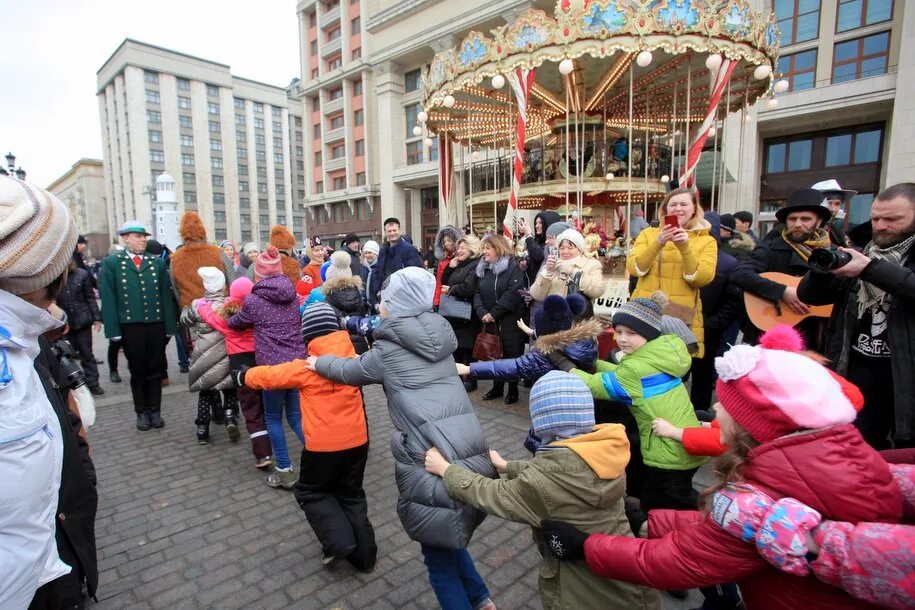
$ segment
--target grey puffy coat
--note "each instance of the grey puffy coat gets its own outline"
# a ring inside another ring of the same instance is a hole
[[[384,319],[375,331],[373,348],[355,360],[322,355],[317,361],[317,373],[336,382],[356,386],[381,382],[387,395],[389,412],[395,430],[391,443],[399,494],[397,512],[410,539],[432,546],[454,549],[466,548],[475,529],[486,516],[481,511],[450,498],[441,478],[425,472],[425,451],[434,446],[451,462],[492,478],[497,477],[488,455],[488,446],[482,429],[456,371],[452,354],[457,347],[457,341],[449,323],[437,313],[425,312],[415,316]]]
[[[197,392],[204,390],[226,390],[236,388],[230,376],[230,366],[224,336],[204,322],[192,303],[183,310],[180,319],[181,323],[189,328],[194,342],[194,348],[190,356],[189,385],[190,391]],[[214,309],[221,307],[225,299],[222,292],[205,292],[204,299],[209,302]]]

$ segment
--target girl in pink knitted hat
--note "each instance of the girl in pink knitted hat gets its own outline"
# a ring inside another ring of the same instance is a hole
[[[852,423],[857,413],[837,382],[821,364],[790,350],[790,345],[763,342],[760,346],[738,345],[716,361],[719,403],[715,407],[721,428],[722,443],[731,448],[718,461],[719,484],[705,493],[706,498],[717,491],[749,484],[773,500],[792,497],[819,512],[823,518],[851,523],[872,522],[899,523],[903,516],[903,494],[886,461],[864,441]],[[758,549],[752,534],[737,537],[730,529],[728,494],[719,494],[710,512],[657,510],[649,513],[648,540],[583,533],[563,522],[546,522],[542,524],[551,551],[561,559],[585,559],[592,571],[607,578],[626,580],[665,590],[712,586],[733,581],[739,585],[746,608],[872,608],[842,590],[815,579],[776,569]],[[775,524],[768,543],[777,542],[779,526]]]

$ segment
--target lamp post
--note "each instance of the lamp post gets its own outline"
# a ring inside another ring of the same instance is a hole
[[[26,171],[21,168],[21,166],[17,169],[15,166],[16,157],[10,151],[5,157],[7,164],[7,168],[0,167],[0,175],[14,176],[20,180],[25,180],[26,176]]]

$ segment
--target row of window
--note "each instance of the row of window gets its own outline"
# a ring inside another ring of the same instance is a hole
[[[345,177],[335,177],[332,182],[333,190],[341,190],[346,188],[346,181]],[[355,175],[355,186],[364,186],[366,183],[366,176],[365,172],[357,172]],[[317,181],[315,184],[315,194],[322,194],[324,191],[324,181]]]
[[[887,73],[890,37],[889,31],[872,35],[839,43],[834,46],[831,82],[835,84]],[[789,91],[798,91],[815,87],[815,80],[817,57],[817,49],[779,57],[777,69],[789,83]]]
[[[339,159],[344,158],[346,154],[345,149],[345,145],[341,143],[330,147],[330,159]],[[364,139],[355,140],[354,147],[355,151],[353,156],[360,157],[365,155],[365,143]],[[317,167],[322,165],[322,151],[314,152],[314,166]]]
[[[322,14],[326,14],[340,5],[339,0],[331,0],[328,2],[323,3],[323,9]],[[317,23],[317,16],[316,12],[311,12],[309,15],[309,27],[316,27]],[[355,5],[359,4],[360,0],[350,0],[350,5]]]
[[[866,126],[853,130],[813,135],[797,135],[784,139],[768,140],[765,145],[765,170],[767,174],[835,168],[876,163],[880,161],[883,142],[883,130],[881,126]]]
[[[772,5],[781,33],[781,45],[788,45],[816,39],[819,35],[820,15],[820,0],[773,0]],[[865,26],[892,20],[894,0],[839,0],[835,31],[839,33]]]

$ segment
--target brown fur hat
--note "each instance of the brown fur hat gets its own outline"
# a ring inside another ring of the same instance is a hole
[[[206,241],[207,237],[205,227],[201,219],[197,213],[193,211],[187,211],[181,216],[179,227],[179,234],[184,242],[195,241]]]
[[[275,246],[280,250],[284,251],[287,253],[291,252],[295,245],[295,238],[291,232],[283,225],[275,225],[270,232],[269,243]]]

